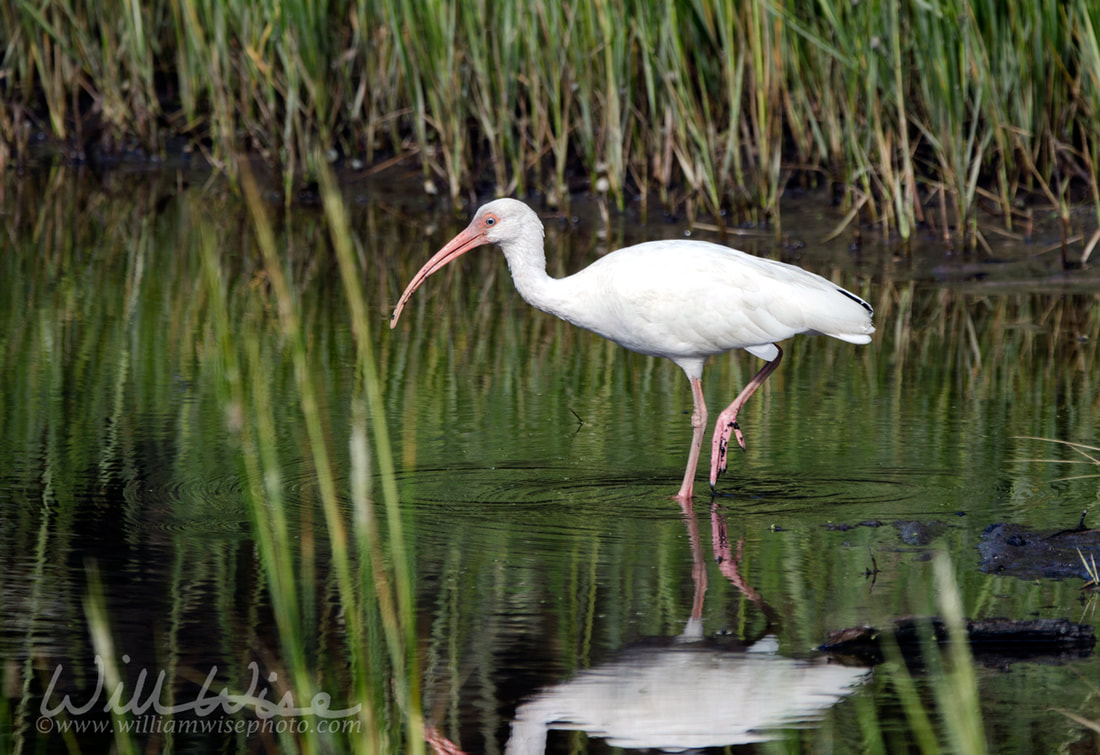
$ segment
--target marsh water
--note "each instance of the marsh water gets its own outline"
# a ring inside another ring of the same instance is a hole
[[[869,347],[801,336],[787,343],[783,365],[740,415],[748,450],[734,455],[713,499],[706,492],[704,455],[692,511],[674,501],[690,441],[691,396],[684,374],[671,362],[639,356],[528,307],[514,291],[501,255],[487,247],[427,281],[393,331],[388,316],[406,282],[466,222],[423,198],[360,179],[343,187],[369,318],[415,599],[417,648],[424,717],[442,737],[468,752],[602,752],[617,748],[894,752],[920,749],[919,710],[942,743],[953,711],[976,704],[981,735],[995,752],[1098,752],[1100,664],[1095,650],[972,659],[976,696],[929,668],[841,663],[817,650],[832,631],[946,614],[956,601],[964,618],[1059,619],[1093,625],[1098,606],[1083,565],[1006,564],[986,557],[991,525],[1007,523],[1042,537],[1075,528],[1097,501],[1100,468],[1064,442],[1100,445],[1100,275],[1087,267],[1062,271],[1056,226],[1040,226],[1031,239],[989,232],[987,250],[949,253],[932,233],[903,250],[866,229],[858,249],[849,232],[823,243],[844,213],[813,194],[786,201],[780,231],[737,231],[726,240],[746,251],[802,265],[851,289],[875,305],[877,334]],[[72,722],[111,722],[108,694],[122,684],[121,701],[149,699],[153,678],[163,677],[158,699],[183,711],[206,679],[255,700],[254,668],[274,699],[290,692],[277,677],[285,664],[246,498],[255,479],[240,432],[247,409],[234,400],[211,290],[221,290],[232,329],[256,338],[277,457],[277,485],[292,533],[297,583],[313,600],[302,653],[335,711],[358,704],[344,671],[346,634],[296,367],[278,327],[278,309],[247,209],[225,183],[200,173],[119,169],[102,175],[56,169],[5,179],[0,264],[0,658],[3,670],[0,734],[6,751],[96,750],[112,742],[111,728],[73,730]],[[275,240],[292,292],[340,501],[349,500],[349,415],[359,383],[351,319],[323,211],[305,200],[286,211],[274,200]],[[635,207],[604,222],[592,201],[578,200],[567,215],[543,209],[550,271],[563,275],[628,242],[688,234],[687,220]],[[153,749],[249,751],[286,745],[286,733],[172,731],[171,715],[133,708],[138,744]],[[713,417],[761,364],[739,351],[710,361],[703,379]],[[107,629],[121,680],[104,679],[103,642],[92,637],[96,614]],[[216,250],[215,277],[200,244]]]

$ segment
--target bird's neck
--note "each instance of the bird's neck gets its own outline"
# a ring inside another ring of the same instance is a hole
[[[532,306],[549,313],[562,316],[562,287],[566,279],[556,279],[547,274],[545,254],[541,244],[525,244],[521,242],[516,242],[503,249],[516,288],[522,298]]]

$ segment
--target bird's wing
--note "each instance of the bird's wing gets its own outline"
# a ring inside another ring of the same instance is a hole
[[[608,255],[574,276],[586,291],[587,316],[572,321],[638,352],[673,358],[715,354],[741,347],[767,360],[775,357],[774,343],[799,333],[817,332],[857,342],[869,342],[870,308],[857,298],[821,277],[797,267],[757,257],[707,242],[670,241],[641,244]]]

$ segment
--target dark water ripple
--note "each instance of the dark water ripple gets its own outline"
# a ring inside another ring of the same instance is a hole
[[[605,506],[646,518],[680,517],[679,507],[671,503],[680,480],[663,476],[630,476],[611,474],[597,468],[572,465],[548,466],[534,463],[492,468],[470,467],[429,468],[403,472],[398,478],[403,506],[476,512],[479,506],[490,504],[537,510],[548,506]],[[858,505],[896,510],[895,503],[917,499],[931,488],[942,488],[947,482],[945,473],[893,469],[873,472],[858,469],[850,476],[727,476],[719,481],[718,498],[727,503],[737,503],[761,512]],[[695,506],[708,502],[707,481],[701,477],[696,487]]]
[[[244,498],[246,493],[242,480],[234,475],[208,477],[191,476],[162,483],[152,483],[142,480],[133,480],[126,484],[123,493],[126,504],[126,519],[129,526],[139,529],[152,529],[170,533],[248,534],[249,524]]]

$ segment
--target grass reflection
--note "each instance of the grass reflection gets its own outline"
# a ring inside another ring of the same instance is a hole
[[[383,421],[372,422],[376,460],[382,465],[383,495],[388,513],[388,561],[384,556],[373,505],[367,428],[368,418],[380,412],[377,377],[369,342],[363,336],[363,300],[355,276],[342,204],[331,181],[325,184],[326,215],[346,279],[357,347],[357,380],[349,398],[351,423],[349,442],[353,536],[350,540],[333,462],[334,447],[324,406],[323,377],[315,372],[309,352],[299,296],[284,272],[284,255],[278,247],[268,215],[250,176],[243,181],[269,292],[249,301],[250,311],[232,328],[222,294],[221,271],[210,232],[204,233],[202,251],[214,313],[215,339],[221,344],[232,404],[240,411],[241,452],[253,487],[247,499],[283,648],[294,690],[313,699],[316,673],[305,656],[316,641],[308,621],[316,612],[314,542],[296,543],[304,533],[288,522],[276,421],[268,375],[271,363],[289,359],[293,366],[294,386],[305,428],[306,454],[315,471],[329,548],[327,568],[332,568],[346,634],[342,646],[354,699],[360,700],[364,737],[351,737],[337,746],[358,751],[376,752],[397,749],[404,725],[404,749],[415,753],[423,749],[418,670],[413,630],[412,589],[392,474],[387,431]],[[263,353],[270,344],[270,318],[276,318],[283,343],[281,356]],[[283,743],[309,752],[332,748],[334,744],[306,738]],[[377,657],[380,646],[388,649],[388,664]]]
[[[331,696],[334,708],[360,706],[360,726],[340,737],[316,729],[272,735],[281,749],[377,751],[422,749],[411,581],[388,457],[378,452],[388,444],[369,342],[322,334],[315,301],[302,303],[314,268],[285,249],[288,238],[306,244],[332,223],[335,238],[349,238],[338,208],[311,222],[304,235],[277,236],[257,202],[251,223],[240,221],[240,205],[228,214],[217,194],[206,194],[201,204],[165,204],[156,190],[117,202],[56,174],[48,180],[39,215],[16,213],[11,253],[2,258],[12,293],[2,308],[4,370],[9,388],[2,396],[4,443],[15,463],[7,471],[25,495],[16,500],[8,564],[35,563],[39,579],[76,547],[102,566],[105,609],[97,614],[97,637],[116,633],[112,659],[130,685],[142,662],[149,674],[168,673],[164,702],[188,702],[211,663],[231,690],[243,691],[247,658],[259,659],[272,682],[271,700],[290,693],[305,705],[319,692]],[[23,677],[34,679],[46,636],[68,647],[65,626],[83,626],[79,613],[62,625],[48,618],[60,593],[84,594],[79,569],[30,600]],[[135,553],[130,557],[160,590],[149,594],[146,607],[127,600],[128,568],[106,544],[120,541],[124,550],[162,550],[167,563],[147,563]],[[30,553],[20,542],[37,519],[33,502],[37,490],[55,533]],[[152,647],[132,627],[149,610],[159,635]],[[91,665],[85,650],[54,657],[80,674]],[[257,558],[232,546],[242,536],[254,539]],[[207,633],[202,658],[195,658],[194,626]],[[102,543],[86,528],[89,515],[108,537]],[[386,522],[375,521],[374,500],[386,500]],[[27,726],[31,708],[17,710],[14,729]],[[264,616],[273,616],[277,632],[264,629]],[[302,458],[308,459],[308,484],[302,485]],[[136,659],[128,669],[118,660],[124,653]]]
[[[2,721],[28,741],[44,674],[60,661],[75,669],[69,691],[88,688],[84,555],[99,563],[105,611],[124,675],[142,666],[171,674],[165,700],[188,701],[209,665],[219,666],[218,682],[240,691],[256,658],[301,700],[325,691],[336,707],[364,702],[362,740],[312,734],[225,745],[312,750],[417,747],[420,701],[437,730],[472,751],[500,742],[518,695],[596,665],[637,640],[678,635],[694,609],[695,559],[672,496],[682,469],[691,396],[676,366],[632,354],[527,308],[514,293],[498,254],[472,255],[415,300],[397,332],[387,330],[388,312],[406,280],[451,229],[392,205],[367,203],[343,215],[331,192],[319,208],[282,214],[182,180],[150,184],[115,173],[101,186],[58,173],[29,178],[13,202],[0,275],[11,284],[0,302],[0,402],[7,520],[0,530],[0,591],[13,628],[0,636],[19,692]],[[839,626],[937,611],[934,568],[899,533],[898,518],[944,523],[936,542],[953,554],[957,594],[967,616],[1076,610],[1077,584],[1027,582],[977,572],[973,547],[984,524],[1014,515],[1038,526],[1071,526],[1095,494],[1094,480],[1054,481],[1065,469],[1017,462],[1036,453],[1021,435],[1089,442],[1095,436],[1100,310],[1085,273],[1067,290],[1049,281],[939,283],[921,274],[845,255],[813,266],[874,302],[880,339],[864,350],[809,337],[791,340],[782,370],[744,410],[750,448],[728,478],[721,513],[731,541],[743,541],[739,574],[783,619],[780,651],[802,654]],[[1034,688],[982,679],[1016,713],[1010,734],[986,729],[990,750],[1048,733],[1052,704],[1096,721],[1096,706],[1063,669],[1029,670]],[[817,730],[789,734],[775,748],[825,745],[863,731],[865,695],[886,744],[904,721],[884,684],[835,709]],[[707,632],[750,637],[767,623],[760,610],[708,560],[709,584],[700,619]],[[597,251],[584,233],[549,227],[552,265],[575,271]],[[708,400],[719,404],[757,365],[735,354],[709,365]],[[1004,714],[982,697],[983,721]],[[933,693],[920,702],[941,724]],[[829,529],[874,518],[883,526]],[[1074,459],[1069,445],[1041,451]],[[866,575],[873,555],[880,571],[873,583]]]

